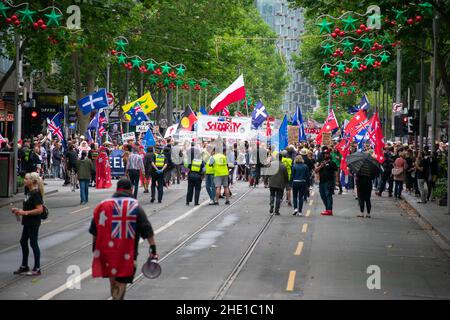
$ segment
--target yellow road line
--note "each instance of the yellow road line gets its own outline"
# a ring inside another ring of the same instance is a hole
[[[313,204],[313,200],[310,200],[309,202],[309,206],[312,206]]]
[[[304,243],[300,241],[299,243],[298,241],[298,245],[296,250],[294,254],[294,255],[299,256],[301,255],[303,248]]]
[[[302,231],[302,233],[306,233],[308,228],[308,224],[304,223],[306,224],[303,224]]]
[[[307,210],[306,217],[309,217],[311,213],[311,210]]]
[[[286,290],[289,291],[293,291],[294,289],[295,279],[296,275],[296,271],[290,271],[287,285]]]
[[[85,210],[90,209],[90,207],[85,207],[83,208],[82,208],[78,210],[71,212],[71,214],[77,213]]]

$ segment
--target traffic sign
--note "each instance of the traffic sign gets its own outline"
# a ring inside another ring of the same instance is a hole
[[[403,103],[393,103],[393,112],[402,112],[403,108]]]
[[[108,104],[109,106],[113,106],[114,102],[114,95],[112,93],[108,92],[107,94]]]

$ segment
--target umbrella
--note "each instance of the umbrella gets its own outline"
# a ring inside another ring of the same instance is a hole
[[[347,160],[347,164],[350,170],[355,174],[372,178],[376,177],[380,172],[381,168],[377,160],[373,158],[370,154],[366,153],[358,152],[359,153],[354,153],[348,156]]]

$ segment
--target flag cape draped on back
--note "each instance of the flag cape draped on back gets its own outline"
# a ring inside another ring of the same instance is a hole
[[[104,108],[108,107],[108,101],[106,89],[100,89],[100,90],[79,100],[78,105],[80,109],[85,115],[95,110]]]
[[[322,142],[322,133],[326,132],[330,132],[339,127],[338,123],[333,110],[331,110],[322,128],[316,138],[316,142],[317,144],[321,144]]]
[[[208,115],[211,115],[219,112],[232,103],[245,99],[246,92],[244,84],[244,79],[242,74],[237,80],[226,89],[217,97],[211,102],[211,110]]]
[[[139,104],[143,112],[143,113],[147,114],[156,109],[158,107],[157,106],[152,97],[149,91],[145,95],[134,101],[123,106],[122,107],[123,111],[126,113],[131,109],[135,107],[138,103]]]
[[[96,162],[96,189],[104,189],[109,188],[112,186],[111,179],[111,169],[110,165],[109,158],[105,150],[106,149],[101,148],[99,156]]]
[[[131,277],[134,273],[135,243],[137,223],[138,211],[139,206],[137,200],[130,198],[113,198],[102,202],[94,209],[94,220],[97,231],[92,269],[92,277]]]

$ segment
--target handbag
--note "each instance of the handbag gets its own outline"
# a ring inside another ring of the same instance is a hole
[[[393,168],[392,170],[392,174],[395,176],[399,176],[399,175],[403,174],[403,170],[405,169],[401,168]]]
[[[42,220],[46,220],[48,217],[49,213],[48,209],[44,204],[43,206],[43,212],[41,214],[41,218]]]

